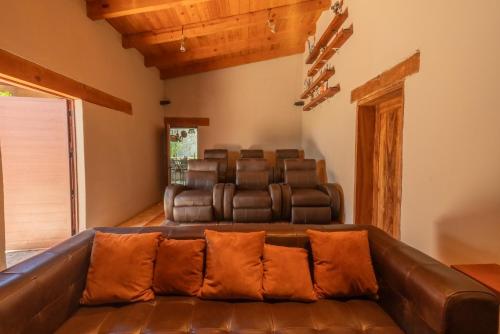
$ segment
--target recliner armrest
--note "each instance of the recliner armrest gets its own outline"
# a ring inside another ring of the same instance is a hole
[[[186,187],[182,185],[175,184],[171,184],[166,187],[164,195],[164,206],[165,216],[166,220],[172,220],[173,222],[173,214],[174,200],[177,195],[186,189]]]
[[[281,189],[282,201],[282,219],[286,220],[290,220],[291,216],[292,203],[291,202],[292,191],[290,185],[283,183],[280,184]]]
[[[282,199],[281,188],[279,184],[270,184],[268,188],[269,188],[269,193],[271,197],[272,203],[271,212],[272,210],[272,216],[274,220],[278,220],[281,219],[282,215]]]
[[[344,213],[343,192],[341,186],[337,183],[327,183],[318,185],[318,189],[323,192],[327,194],[330,198],[331,213],[332,215],[331,217],[333,221],[339,222],[343,223],[345,218]]]
[[[227,183],[224,185],[223,204],[223,217],[225,221],[231,221],[233,218],[233,199],[235,192],[235,185],[232,183]]]
[[[213,193],[213,206],[215,218],[218,221],[223,220],[224,216],[223,208],[224,193],[225,183],[219,183],[215,184],[212,191]]]

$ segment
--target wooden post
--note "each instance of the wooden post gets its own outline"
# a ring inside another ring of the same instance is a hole
[[[4,211],[4,207],[3,184],[2,162],[1,149],[1,144],[0,146],[0,271],[4,270],[6,268],[5,247],[5,232]]]

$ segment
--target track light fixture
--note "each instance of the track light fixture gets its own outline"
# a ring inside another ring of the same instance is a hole
[[[185,37],[183,31],[184,27],[182,25],[182,34],[180,47],[179,51],[182,53],[186,52],[187,50],[185,44]]]
[[[268,14],[268,18],[267,25],[271,32],[271,33],[275,34],[277,32],[276,28],[276,24],[275,24],[274,20],[271,19],[271,9],[269,9]]]

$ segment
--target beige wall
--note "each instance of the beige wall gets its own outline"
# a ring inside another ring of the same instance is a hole
[[[162,190],[161,136],[162,126],[162,111],[158,103],[163,95],[163,85],[156,70],[144,68],[142,55],[133,50],[124,50],[121,46],[120,35],[105,21],[94,22],[86,17],[85,0],[57,0],[45,1],[17,0],[2,2],[0,14],[0,47],[77,80],[131,102],[133,106],[134,116],[129,115],[87,103],[83,104],[86,188],[87,226],[113,225],[126,219],[160,199]]]
[[[173,79],[165,81],[165,93],[172,103],[165,108],[167,117],[210,117],[210,127],[201,127],[199,131],[200,155],[205,148],[227,148],[233,150],[244,148],[260,148],[270,150],[281,148],[299,148],[301,144],[301,110],[293,105],[299,94],[301,87],[301,80],[302,55],[287,57]]]
[[[478,1],[471,7],[470,2],[385,0],[381,1],[353,0],[348,2],[350,16],[349,21],[354,23],[354,34],[333,61],[337,72],[331,82],[340,82],[342,90],[339,95],[312,112],[303,113],[303,145],[307,153],[326,158],[330,178],[343,184],[346,197],[347,220],[352,222],[353,212],[355,145],[355,106],[348,101],[351,90],[411,55],[417,50],[421,49],[421,71],[406,81],[403,154],[403,183],[401,229],[402,240],[448,263],[471,262],[500,262],[500,101],[497,97],[500,84],[500,45],[498,41],[500,30],[500,2],[493,0]],[[321,17],[317,31],[321,33],[333,16],[330,11]]]

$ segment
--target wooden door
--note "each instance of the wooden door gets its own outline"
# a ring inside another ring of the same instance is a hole
[[[47,248],[71,236],[72,226],[71,190],[67,101],[62,99],[17,97],[0,97],[0,142],[2,153],[5,219],[6,250],[18,250]]]
[[[402,153],[401,149],[403,104],[402,96],[397,96],[388,100],[379,103],[376,107],[375,134],[374,139],[373,186],[373,206],[372,225],[379,227],[396,238],[400,237],[400,218]]]
[[[402,143],[404,96],[402,85],[397,85],[392,89],[376,95],[369,99],[363,100],[358,107],[357,125],[355,202],[355,224],[370,224],[378,227],[396,238],[400,238],[400,216],[402,177]]]

